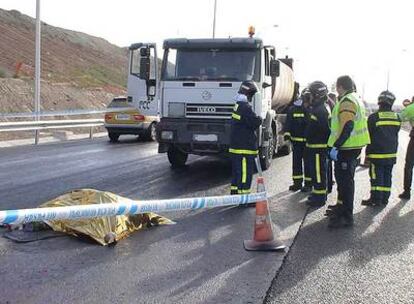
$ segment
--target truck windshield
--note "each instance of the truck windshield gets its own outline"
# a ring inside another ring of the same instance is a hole
[[[168,49],[165,53],[162,75],[164,80],[175,81],[240,81],[249,80],[260,81],[260,50],[228,49]]]

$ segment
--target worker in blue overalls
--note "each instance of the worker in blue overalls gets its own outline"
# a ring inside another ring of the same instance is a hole
[[[310,93],[307,88],[302,91],[301,96],[294,101],[293,105],[289,107],[286,118],[284,138],[291,141],[293,150],[292,163],[292,177],[293,183],[289,188],[290,191],[295,191],[302,190],[306,192],[310,191],[312,186],[312,181],[310,175],[309,161],[305,160],[306,141],[305,134],[307,119],[306,111],[303,100]],[[304,182],[305,189],[302,187]]]
[[[258,140],[256,131],[262,123],[262,119],[255,114],[250,104],[254,95],[257,93],[258,89],[256,85],[253,81],[244,81],[241,85],[237,95],[235,97],[236,103],[233,110],[231,124],[230,147],[229,151],[232,159],[232,171],[231,194],[249,194],[254,170],[255,159],[258,154]]]
[[[392,183],[392,171],[396,161],[398,149],[398,136],[401,126],[401,120],[397,113],[392,111],[392,107],[396,98],[393,93],[384,90],[378,97],[379,110],[368,117],[368,128],[371,140],[371,143],[367,146],[366,151],[367,157],[370,162],[370,172],[371,190],[369,199],[363,200],[361,205],[370,206],[378,206],[383,207],[387,205],[391,193]]]

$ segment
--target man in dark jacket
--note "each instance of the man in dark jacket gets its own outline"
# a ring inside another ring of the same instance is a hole
[[[231,194],[249,194],[254,170],[254,160],[258,153],[258,139],[255,131],[261,126],[262,119],[254,113],[250,104],[254,95],[258,90],[256,84],[252,81],[244,81],[241,85],[237,95],[235,96],[236,103],[233,110],[232,117],[231,130],[230,147],[229,151],[231,155],[232,163],[232,173]]]
[[[306,147],[309,148],[309,158],[311,166],[313,188],[312,193],[307,202],[308,205],[314,207],[321,207],[326,204],[327,194],[327,145],[330,132],[329,125],[330,112],[328,106],[326,105],[328,93],[327,85],[320,81],[310,83],[309,88],[311,100],[311,107],[309,113],[309,119],[306,130]]]
[[[412,127],[410,134],[409,133],[410,138],[406,153],[405,161],[404,176],[404,191],[398,197],[404,200],[409,200],[411,197],[411,191],[412,181],[414,162],[414,106],[414,95],[411,100],[404,100],[403,104],[406,108],[401,112],[400,116],[403,121],[409,121]]]
[[[305,179],[305,187],[310,189],[311,185],[310,169],[305,159],[305,153],[306,143],[305,132],[307,120],[306,114],[306,110],[303,104],[303,100],[309,92],[306,88],[301,92],[301,95],[288,110],[286,119],[284,136],[286,140],[291,140],[293,150],[292,163],[292,175],[293,183],[289,188],[290,191],[297,191],[302,189],[303,181]]]
[[[367,157],[370,162],[370,175],[371,187],[370,198],[362,201],[362,205],[371,206],[386,206],[391,193],[392,177],[392,170],[395,163],[398,149],[398,135],[401,125],[401,121],[398,115],[391,110],[395,99],[394,94],[388,91],[383,91],[378,98],[378,102],[379,108],[378,112],[371,114],[368,119],[368,128],[371,140],[371,143],[367,146],[366,151]]]

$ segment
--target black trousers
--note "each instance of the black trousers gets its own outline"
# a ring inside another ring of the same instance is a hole
[[[392,164],[385,165],[381,164],[376,164],[371,161],[370,166],[371,195],[371,199],[376,202],[387,203],[391,193],[392,181],[392,170],[394,165]]]
[[[320,202],[325,202],[327,198],[327,149],[317,149],[309,148],[309,160],[311,171],[311,175],[313,188],[312,193],[312,200]]]
[[[344,212],[347,216],[352,217],[353,213],[354,198],[355,190],[355,184],[354,180],[355,172],[357,166],[359,162],[358,158],[360,153],[360,149],[356,150],[340,150],[338,156],[338,161],[336,161],[334,166],[335,174],[335,178],[337,183],[338,199],[338,203],[343,205]]]
[[[254,171],[255,159],[256,155],[251,155],[231,154],[232,166],[231,194],[246,194],[250,193],[251,184],[252,182],[252,178]]]
[[[405,161],[404,176],[404,190],[409,192],[411,191],[412,179],[412,175],[414,164],[414,137],[410,137],[410,140],[407,149]]]
[[[305,179],[305,185],[311,185],[311,175],[310,164],[308,159],[309,157],[305,142],[292,142],[293,153],[292,156],[292,178],[294,184],[302,184]]]

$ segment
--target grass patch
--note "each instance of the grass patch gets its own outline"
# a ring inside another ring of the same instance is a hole
[[[109,69],[103,66],[96,65],[85,69],[77,69],[73,71],[73,78],[71,79],[76,79],[76,83],[85,88],[90,87],[100,86],[107,85],[112,85],[122,87],[126,87],[127,79],[127,72],[123,69],[119,70],[115,70]]]
[[[0,78],[6,78],[7,76],[7,75],[6,71],[2,68],[0,68]]]

